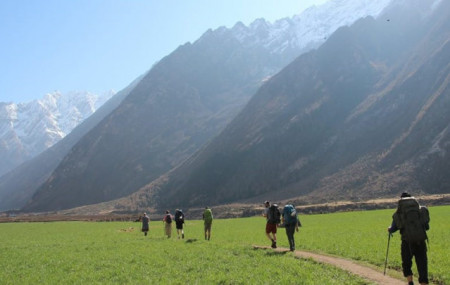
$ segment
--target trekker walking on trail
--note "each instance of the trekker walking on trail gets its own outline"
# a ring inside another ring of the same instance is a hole
[[[175,220],[177,232],[178,239],[180,239],[180,232],[181,234],[182,239],[184,239],[184,232],[183,228],[184,220],[184,215],[182,211],[183,210],[177,209],[175,213]]]
[[[412,261],[413,255],[415,259],[419,276],[419,284],[428,284],[428,268],[427,249],[425,240],[427,240],[427,236],[426,232],[429,228],[429,213],[427,208],[419,205],[418,201],[407,192],[402,192],[397,209],[393,216],[393,220],[391,225],[388,229],[389,235],[399,230],[401,235],[401,248],[402,266],[404,277],[406,277],[409,285],[413,285]]]
[[[295,231],[299,232],[298,231],[299,222],[297,217],[297,213],[295,208],[292,204],[288,204],[284,206],[282,214],[282,222],[285,228],[287,237],[289,242],[290,250],[291,251],[295,251],[295,241],[294,237]]]
[[[281,220],[280,218],[281,214],[276,203],[271,205],[269,201],[264,201],[265,209],[263,216],[266,217],[266,226],[265,230],[267,238],[272,241],[271,247],[276,249],[277,245],[277,237],[276,235],[277,231],[277,227]]]
[[[149,218],[145,212],[142,218],[142,232],[144,232],[144,234],[146,237],[149,230],[149,223],[150,219]]]
[[[166,234],[169,239],[171,237],[172,229],[172,222],[173,218],[169,210],[166,210],[166,213],[163,219],[163,222],[165,226],[165,236]]]
[[[212,212],[210,208],[209,207],[205,207],[204,214],[203,212],[204,228],[205,240],[210,240],[211,234],[211,230],[213,218]]]

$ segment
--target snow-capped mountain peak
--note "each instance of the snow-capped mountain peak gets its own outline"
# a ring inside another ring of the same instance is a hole
[[[32,158],[53,145],[64,137],[83,121],[92,114],[104,103],[116,93],[112,90],[99,95],[88,92],[71,92],[66,94],[57,91],[47,94],[41,99],[25,103],[0,103],[0,154],[4,158],[0,166],[0,175],[28,159]]]
[[[360,18],[368,16],[378,17],[385,7],[387,7],[393,0],[331,0],[321,5],[310,7],[301,13],[290,18],[285,18],[275,21],[273,24],[263,19],[258,19],[251,23],[248,27],[239,21],[231,30],[235,38],[247,46],[258,46],[262,45],[273,53],[282,53],[289,49],[303,50],[315,47],[322,43],[335,31],[342,26],[350,25]]]

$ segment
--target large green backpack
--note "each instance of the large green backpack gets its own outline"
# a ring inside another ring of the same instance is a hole
[[[213,219],[213,217],[211,209],[205,209],[203,216],[204,217],[204,221],[207,223],[211,223]]]
[[[430,229],[429,228],[429,221],[430,221],[428,209],[425,207],[421,207],[417,201],[414,197],[406,197],[399,200],[397,210],[393,217],[395,222],[401,233],[403,239],[410,243],[415,243],[427,240],[426,230]]]

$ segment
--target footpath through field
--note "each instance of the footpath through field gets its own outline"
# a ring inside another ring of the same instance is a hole
[[[379,284],[402,285],[406,283],[393,277],[383,275],[383,273],[377,271],[371,268],[363,266],[352,261],[347,259],[318,254],[305,251],[296,250],[294,253],[296,257],[301,258],[310,258],[318,262],[323,263],[329,264],[347,271],[371,281],[375,282]],[[289,249],[285,248],[279,248],[273,249],[267,246],[260,246],[254,245],[253,248],[258,249],[268,249],[273,250],[277,252],[289,252]]]

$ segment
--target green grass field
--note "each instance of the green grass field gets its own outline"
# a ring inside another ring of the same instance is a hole
[[[339,213],[323,215],[313,215],[300,217],[304,226],[301,230],[301,233],[297,239],[298,243],[297,249],[308,250],[346,257],[375,265],[383,270],[386,253],[388,237],[387,228],[390,224],[394,210],[379,210],[377,211],[370,211]],[[450,284],[450,206],[429,207],[431,220],[428,233],[429,241],[428,257],[429,261],[429,279],[439,284]],[[397,231],[391,239],[388,260],[389,269],[401,271],[400,241],[400,235]],[[417,272],[414,264],[413,271],[417,278]]]
[[[139,230],[141,224],[130,222],[69,222],[0,224],[0,284],[7,284],[177,284],[368,284],[363,280],[333,267],[294,258],[290,252],[284,254],[252,249],[251,244],[270,245],[264,234],[265,221],[262,217],[216,220],[213,224],[212,237],[210,242],[203,240],[203,227],[201,221],[187,221],[185,226],[186,240],[177,240],[175,231],[171,239],[164,238],[162,221],[151,221],[149,236],[145,237]],[[303,249],[346,257],[375,265],[381,270],[383,269],[387,243],[387,230],[393,210],[384,210],[301,216],[303,227],[296,235],[297,249]],[[450,206],[430,208],[431,219],[429,265],[430,276],[443,284],[450,284],[449,270],[450,266],[448,245],[450,229]],[[389,259],[390,271],[400,268],[400,240],[397,233],[391,241]],[[279,229],[279,246],[287,247],[288,243],[283,229]]]

